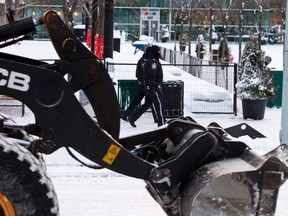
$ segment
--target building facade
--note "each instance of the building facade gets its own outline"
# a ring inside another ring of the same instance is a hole
[[[178,39],[180,32],[188,33],[194,41],[199,33],[207,34],[211,22],[217,33],[222,35],[224,26],[228,34],[236,35],[239,34],[239,21],[241,16],[243,25],[242,30],[243,34],[253,34],[258,32],[260,16],[261,15],[261,24],[264,29],[268,29],[270,25],[282,25],[285,18],[285,14],[286,0],[266,0],[263,6],[263,13],[260,14],[260,7],[252,1],[208,0],[195,1],[191,0],[184,0],[180,1],[172,0],[121,0],[115,1],[114,10],[114,25],[121,30],[125,32],[126,39],[130,40],[134,37],[138,37],[142,35],[152,36],[155,39],[159,41],[161,26],[166,25],[170,32],[170,40]],[[52,0],[49,5],[41,4],[35,4],[35,1],[26,1],[25,12],[25,16],[32,16],[35,18],[39,17],[47,8],[55,10],[62,16],[62,1]],[[73,15],[75,24],[84,24],[85,20],[80,4]],[[43,26],[37,27],[38,34],[34,37],[46,38],[47,34]],[[4,20],[5,14],[2,10],[0,11],[1,19]],[[244,5],[238,2],[246,2]],[[231,6],[229,2],[234,2]]]
[[[272,25],[282,25],[285,18],[285,9],[286,5],[285,0],[279,0],[271,1],[267,0],[263,4],[263,13],[260,15],[260,7],[252,1],[241,1],[247,3],[241,6],[240,1],[220,0],[212,0],[192,1],[194,0],[175,1],[171,0],[159,1],[154,0],[146,1],[137,0],[131,4],[131,1],[117,1],[114,12],[114,19],[120,29],[126,32],[129,40],[135,35],[139,36],[143,34],[159,39],[159,33],[162,25],[168,25],[171,35],[171,39],[177,38],[181,31],[187,32],[191,32],[192,41],[196,39],[199,33],[208,34],[210,22],[215,27],[215,31],[220,34],[223,33],[223,28],[227,26],[226,30],[228,34],[236,35],[239,34],[239,19],[242,18],[242,30],[243,34],[254,34],[259,32],[259,21],[261,18],[261,24],[264,30],[269,28]],[[189,25],[193,27],[189,31]],[[231,1],[235,3],[230,5]]]

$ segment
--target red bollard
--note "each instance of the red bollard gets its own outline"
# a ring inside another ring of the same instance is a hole
[[[86,43],[86,44],[90,49],[91,47],[91,37],[92,39],[91,30],[89,29],[87,29]]]
[[[102,60],[103,58],[103,39],[101,36],[100,38],[98,34],[97,34],[94,39],[94,53],[98,58]]]

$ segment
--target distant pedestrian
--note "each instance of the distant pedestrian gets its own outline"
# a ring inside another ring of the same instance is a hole
[[[162,86],[163,82],[163,72],[161,64],[159,61],[160,55],[160,48],[154,44],[148,51],[148,57],[144,66],[143,77],[144,86],[145,90],[145,103],[138,109],[129,116],[128,117],[128,121],[130,122],[131,126],[136,127],[135,121],[148,109],[152,106],[155,110],[157,118],[157,122],[158,126],[164,125],[165,121],[163,111],[164,111],[163,102]]]
[[[229,62],[229,57],[230,51],[228,47],[227,41],[222,37],[220,41],[219,48],[219,60],[222,62]]]
[[[121,117],[122,120],[127,121],[128,121],[127,117],[141,104],[141,102],[145,96],[145,90],[144,85],[143,74],[144,66],[147,60],[148,56],[148,54],[147,53],[150,47],[147,47],[144,53],[140,59],[138,60],[136,68],[136,77],[137,79],[136,92],[134,97],[127,108],[124,113]],[[156,119],[155,111],[153,107],[151,107],[152,114],[154,119],[154,122],[157,122],[157,117]]]
[[[195,50],[197,58],[203,59],[205,54],[205,43],[204,38],[202,34],[200,34],[197,39],[197,42]]]
[[[226,39],[222,37],[220,41],[218,53],[219,53],[219,59],[221,63],[221,68],[222,70],[228,66],[229,62],[229,58],[230,52]],[[230,57],[231,59],[231,56]]]

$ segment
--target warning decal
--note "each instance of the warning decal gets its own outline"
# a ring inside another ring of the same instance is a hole
[[[119,153],[121,149],[120,147],[114,144],[111,144],[111,145],[108,150],[106,154],[103,158],[102,160],[107,163],[107,164],[112,165],[114,161]]]

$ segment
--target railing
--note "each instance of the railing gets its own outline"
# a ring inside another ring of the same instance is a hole
[[[184,84],[184,98],[183,96],[184,109],[189,112],[196,113],[237,114],[237,102],[235,86],[237,79],[237,65],[229,64],[221,62],[216,62],[200,61],[202,60],[183,54],[171,54],[174,56],[172,59],[176,57],[178,62],[180,57],[182,59],[182,63],[176,63],[171,64],[162,62],[162,65],[164,73],[164,81],[177,80],[182,80]],[[113,81],[116,85],[118,80],[135,80],[136,64],[118,63],[114,63],[106,62],[106,66]],[[15,106],[22,107],[22,117],[25,113],[25,105],[18,101],[11,99],[7,100],[7,96],[0,98],[0,106]],[[53,62],[53,59],[46,59],[47,62]],[[118,86],[114,86],[117,92]],[[189,64],[185,62],[193,62]]]
[[[173,80],[182,80],[184,83],[184,106],[187,111],[194,113],[213,113],[237,114],[237,103],[236,92],[234,87],[237,80],[237,65],[218,62],[203,62],[199,64],[170,64],[162,63],[162,67],[164,72],[164,81]],[[136,64],[112,63],[106,63],[109,73],[114,82],[117,83],[117,80],[129,79],[133,80],[135,77]]]
[[[11,97],[9,97],[4,95],[0,95],[0,107],[21,107],[21,116],[23,117],[25,114],[25,105],[21,102]]]

